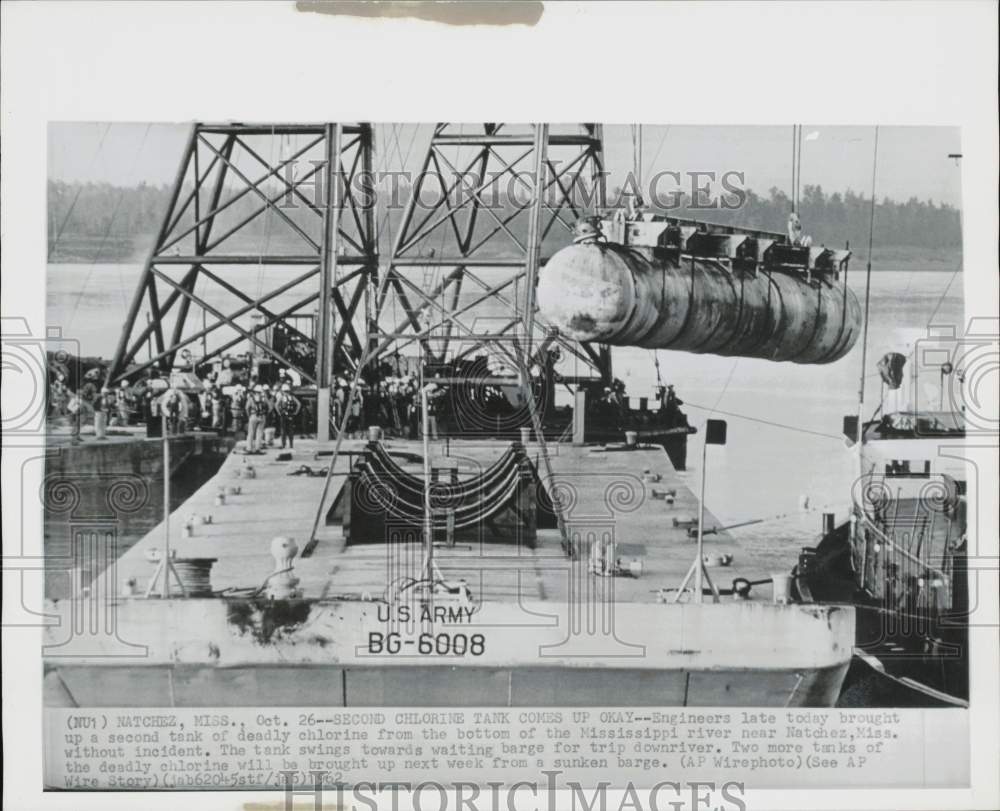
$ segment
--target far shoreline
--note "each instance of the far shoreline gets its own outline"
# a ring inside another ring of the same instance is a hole
[[[47,259],[46,265],[88,265],[103,264],[111,266],[126,266],[145,263],[152,238],[115,238],[106,242],[86,237],[78,237],[70,235],[61,240],[60,250]],[[875,247],[872,257],[872,272],[962,272],[964,268],[961,249],[932,249],[906,245]],[[868,257],[862,253],[852,253],[849,271],[865,268]]]

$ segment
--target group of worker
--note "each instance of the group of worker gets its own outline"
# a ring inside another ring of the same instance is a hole
[[[204,389],[198,396],[202,428],[224,434],[231,432],[235,435],[245,432],[248,453],[263,453],[266,429],[274,428],[275,439],[280,438],[282,448],[293,448],[295,432],[303,433],[299,418],[303,408],[301,402],[292,391],[292,382],[287,370],[281,369],[275,386],[260,382],[256,375],[252,375],[247,383],[238,382],[223,389],[212,374],[203,383]]]
[[[85,377],[81,386],[76,391],[71,388],[64,373],[58,371],[50,378],[48,394],[49,417],[69,421],[71,441],[75,443],[80,441],[82,420],[89,414],[93,415],[96,436],[103,437],[108,427],[129,425],[135,407],[135,396],[125,381],[116,389],[98,385],[98,379]]]
[[[123,380],[116,388],[100,385],[100,375],[87,374],[77,392],[72,390],[63,371],[50,375],[48,398],[50,418],[69,421],[71,442],[80,442],[82,421],[93,414],[95,438],[104,439],[108,428],[145,422],[148,436],[174,435],[195,428],[237,435],[245,430],[249,452],[260,452],[264,445],[266,428],[273,427],[282,447],[293,447],[295,432],[304,433],[299,418],[302,413],[302,404],[292,391],[292,379],[286,370],[280,370],[276,385],[261,384],[253,374],[247,384],[222,385],[214,373],[202,380],[203,389],[194,397],[172,385],[155,370],[150,370],[145,379],[134,386]]]
[[[103,439],[108,428],[145,423],[148,436],[159,437],[165,429],[170,436],[196,429],[237,436],[245,434],[249,453],[260,453],[265,443],[265,432],[270,427],[283,447],[293,447],[295,434],[312,433],[315,418],[293,392],[294,379],[286,369],[279,370],[276,384],[261,383],[256,372],[240,379],[224,370],[206,374],[197,393],[176,387],[155,368],[135,383],[124,381],[112,388],[100,385],[105,371],[96,369],[84,376],[80,391],[72,391],[63,372],[50,375],[49,395],[50,417],[69,421],[72,442],[80,442],[82,421],[93,416],[95,437]],[[332,390],[331,415],[335,427],[345,424],[348,437],[361,436],[370,425],[380,425],[388,434],[415,439],[420,435],[423,415],[419,376],[411,373],[384,377],[373,385],[361,380],[351,396],[351,383],[343,377],[337,378]],[[428,400],[428,420],[434,437],[443,407],[444,387],[431,385]]]
[[[660,383],[656,386],[655,397],[659,408],[655,411],[630,412],[624,381],[614,378],[609,385],[588,392],[587,405],[589,413],[601,421],[623,425],[630,419],[644,419],[671,427],[687,426],[687,417],[680,409],[684,402],[677,396],[673,385]]]
[[[382,377],[375,386],[360,380],[351,398],[351,383],[343,378],[337,378],[332,393],[333,424],[338,427],[344,423],[346,438],[360,436],[369,425],[380,425],[387,433],[406,438],[417,438],[420,434],[422,423],[422,401],[418,376],[412,374]],[[445,391],[444,387],[435,385],[428,390],[428,421],[432,437],[436,438],[438,423],[443,411]]]

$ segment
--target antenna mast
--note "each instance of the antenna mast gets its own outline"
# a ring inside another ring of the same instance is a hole
[[[863,411],[867,356],[867,342],[869,321],[873,236],[875,212],[875,197],[879,127],[876,125],[874,140],[871,193],[870,216],[866,273],[864,312],[863,319],[861,353],[861,364],[859,380],[857,440],[860,458],[864,427],[863,422]]]

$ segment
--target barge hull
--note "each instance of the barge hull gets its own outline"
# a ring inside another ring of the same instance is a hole
[[[564,607],[529,600],[514,605],[485,602],[469,613],[455,612],[453,620],[397,622],[387,617],[388,605],[377,601],[255,601],[214,599],[128,600],[114,606],[114,636],[65,635],[73,625],[73,600],[48,606],[63,621],[47,631],[45,694],[47,706],[562,706],[589,705],[686,706],[833,706],[853,653],[854,615],[850,607],[778,605],[743,602],[712,604],[617,604],[606,633]],[[474,640],[458,654],[442,654],[437,644]]]
[[[453,707],[689,706],[833,707],[847,670],[847,663],[813,669],[786,668],[770,670],[679,670],[554,668],[521,666],[488,668],[415,665],[385,667],[289,666],[250,666],[227,668],[182,665],[99,667],[72,665],[51,669],[46,675],[44,690],[46,707]]]

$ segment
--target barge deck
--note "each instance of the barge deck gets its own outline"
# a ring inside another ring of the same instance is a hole
[[[729,594],[732,579],[763,580],[769,577],[724,531],[704,537],[710,575],[724,594],[719,602],[673,601],[697,547],[683,520],[697,516],[696,499],[661,447],[548,446],[567,533],[580,553],[569,558],[559,529],[538,529],[534,544],[513,543],[488,531],[433,550],[440,579],[466,587],[473,600],[418,600],[388,594],[392,583],[420,576],[424,551],[422,543],[346,542],[342,528],[322,520],[314,543],[308,543],[326,478],[314,474],[330,463],[329,445],[303,439],[284,462],[275,448],[258,457],[232,453],[217,473],[170,520],[171,545],[179,557],[213,558],[210,596],[142,599],[155,567],[149,553],[163,548],[164,526],[156,527],[95,581],[91,599],[107,595],[115,610],[115,637],[66,636],[74,606],[67,600],[50,606],[65,621],[47,633],[45,700],[53,706],[202,706],[265,705],[326,706],[661,705],[729,706],[833,705],[851,656],[855,620],[850,607],[773,604],[769,587],[755,586],[748,600]],[[432,467],[457,467],[460,479],[483,471],[510,446],[505,442],[444,440],[431,443]],[[292,563],[302,598],[272,601],[260,590],[276,567],[270,544],[275,537],[293,538],[301,551]],[[613,539],[618,559],[642,563],[628,574],[601,577],[589,570],[587,548],[601,537]],[[364,441],[347,439],[341,447],[323,510],[328,513]],[[384,447],[416,474],[420,443],[388,440]],[[134,596],[122,597],[120,583],[134,580]],[[186,518],[193,515],[193,536],[181,538]],[[215,503],[220,490],[226,491],[225,504]],[[706,527],[718,523],[706,512]]]

